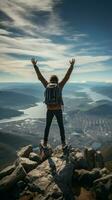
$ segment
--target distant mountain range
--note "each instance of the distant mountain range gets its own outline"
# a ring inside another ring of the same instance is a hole
[[[112,115],[112,105],[104,104],[103,105],[99,105],[86,111],[85,112],[85,113],[93,115],[103,115],[103,116],[107,115],[109,115],[107,116]]]
[[[33,104],[35,104],[38,100],[39,102],[39,99],[35,97],[30,95],[24,94],[18,92],[12,91],[0,91],[0,107],[11,108],[11,109],[14,108],[23,109],[21,108],[29,107]]]
[[[72,110],[68,111],[68,114],[73,117],[74,117],[74,113],[75,115],[79,113],[82,114],[92,115],[99,116],[109,116],[107,117],[112,116],[112,105],[104,104],[103,105],[99,105],[94,107],[87,110],[83,110],[83,111],[79,109]]]
[[[110,85],[106,84],[108,85],[98,86],[91,88],[98,93],[100,93],[109,97],[112,98],[112,84]]]
[[[13,117],[14,117],[18,116],[24,113],[20,111],[19,110],[28,108],[35,105],[35,103],[40,101],[39,95],[40,96],[41,96],[40,93],[41,89],[36,86],[33,87],[31,83],[31,85],[29,84],[22,85],[20,84],[3,84],[3,88],[1,85],[0,88],[0,119],[8,118]],[[37,91],[36,89],[37,87]]]
[[[100,101],[96,101],[95,104],[97,105],[101,105],[105,104],[112,105],[112,101],[106,100],[98,100]]]
[[[10,91],[17,92],[23,94],[25,94],[29,96],[30,96],[30,95],[40,99],[43,98],[40,96],[42,96],[44,88],[42,85],[43,84],[37,83],[1,83],[0,87],[0,91],[8,91],[12,92]]]

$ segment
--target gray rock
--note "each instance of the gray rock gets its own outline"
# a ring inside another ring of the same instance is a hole
[[[94,181],[95,180],[101,177],[99,169],[97,169],[90,171],[83,169],[79,169],[81,170],[75,170],[74,173],[73,179],[74,185],[78,184],[83,187],[87,188],[91,187]]]
[[[37,192],[43,194],[44,194],[44,190],[41,189],[37,184],[33,183],[28,183],[28,187],[29,191],[33,192]]]
[[[27,145],[29,146],[26,146],[20,149],[17,153],[18,157],[24,157],[28,158],[30,153],[33,151],[32,145]]]
[[[51,196],[52,196],[53,199],[58,199],[63,196],[62,192],[57,191],[59,192],[55,191],[57,192],[52,192]]]
[[[33,152],[32,151],[29,155],[29,159],[33,161],[35,161],[39,163],[40,161],[40,156]]]
[[[26,174],[25,170],[24,169],[21,164],[19,164],[16,169],[12,172],[13,173],[9,175],[4,177],[0,182],[0,191],[6,191],[10,189],[19,181],[25,178]]]
[[[111,173],[107,175],[98,179],[94,181],[94,183],[103,182],[105,183],[106,182],[110,179],[111,181],[112,179],[112,173]]]
[[[26,172],[28,172],[32,170],[37,167],[38,163],[29,159],[29,158],[20,157],[16,162],[17,165],[20,164],[22,165]]]
[[[104,168],[104,162],[103,157],[101,153],[101,151],[96,151],[95,156],[95,167],[100,168]]]
[[[14,170],[16,167],[17,166],[13,165],[7,167],[1,171],[0,172],[0,179],[1,179],[6,176],[11,174]]]
[[[24,191],[20,193],[20,197],[19,200],[33,200],[34,199],[34,195],[31,191],[27,190],[24,190]],[[35,200],[41,200],[38,198],[36,199],[35,197]]]
[[[16,186],[17,186],[16,190],[16,194],[19,193],[21,193],[27,186],[26,182],[22,180],[21,180],[17,182]]]
[[[102,177],[108,175],[110,173],[108,169],[105,167],[101,169],[100,172],[100,173]]]
[[[78,150],[77,151],[75,150],[74,152],[70,153],[69,159],[71,163],[72,162],[73,163],[76,169],[82,169],[80,168],[87,169],[88,167],[87,162],[84,157],[83,152],[82,152]]]
[[[95,193],[96,199],[107,200],[111,200],[112,194],[112,174],[108,175],[102,178],[98,179],[94,181],[93,190]]]
[[[85,148],[84,152],[84,156],[87,162],[88,166],[89,169],[93,169],[95,166],[95,150],[91,148]]]
[[[69,199],[69,197],[74,200],[73,195],[71,188],[72,180],[72,176],[74,168],[74,166],[71,162],[71,164],[66,164],[66,161],[64,161],[59,158],[55,157],[49,158],[46,160],[41,164],[37,166],[37,168],[29,172],[28,175],[39,188],[44,191],[46,197],[45,199],[47,199],[49,193],[49,198],[53,199],[57,197],[61,197],[62,193],[63,193],[65,199]],[[44,198],[39,196],[39,198],[43,200]],[[55,185],[56,187],[53,186]],[[55,164],[55,168],[54,166]],[[53,189],[54,187],[54,191]],[[56,192],[55,190],[56,188]]]

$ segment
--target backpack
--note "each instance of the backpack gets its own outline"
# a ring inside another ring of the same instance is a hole
[[[62,97],[61,89],[60,88],[58,84],[54,83],[49,83],[46,88],[45,92],[44,93],[45,100],[44,103],[48,105],[53,104],[63,104]]]

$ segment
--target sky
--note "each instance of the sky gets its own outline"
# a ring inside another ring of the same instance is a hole
[[[62,79],[70,65],[69,62],[72,58],[76,59],[75,67],[69,81],[74,82],[99,81],[104,82],[112,82],[112,11],[112,0],[18,0],[0,0],[0,82],[33,82],[38,81],[36,74],[30,60],[33,57],[39,60],[37,64],[44,77],[48,80],[51,75],[56,74],[60,80]]]

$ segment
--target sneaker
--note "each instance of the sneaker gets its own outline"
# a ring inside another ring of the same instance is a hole
[[[43,141],[43,139],[40,143],[40,145],[44,148],[45,147],[46,149],[47,145],[47,141]]]
[[[51,156],[52,152],[51,153],[51,149],[49,149],[49,146],[47,146],[42,143],[40,143],[40,154],[41,160],[44,160]]]
[[[40,146],[40,151],[46,151],[47,148],[48,150],[48,146],[43,143],[40,143],[39,148]]]
[[[62,149],[65,148],[66,144],[67,146],[66,142],[63,142],[62,145]]]
[[[45,147],[40,144],[40,157],[42,161],[46,159],[46,153],[47,147]]]
[[[67,149],[68,145],[67,144],[63,144],[65,145],[62,145],[62,150],[65,151],[63,150]]]

